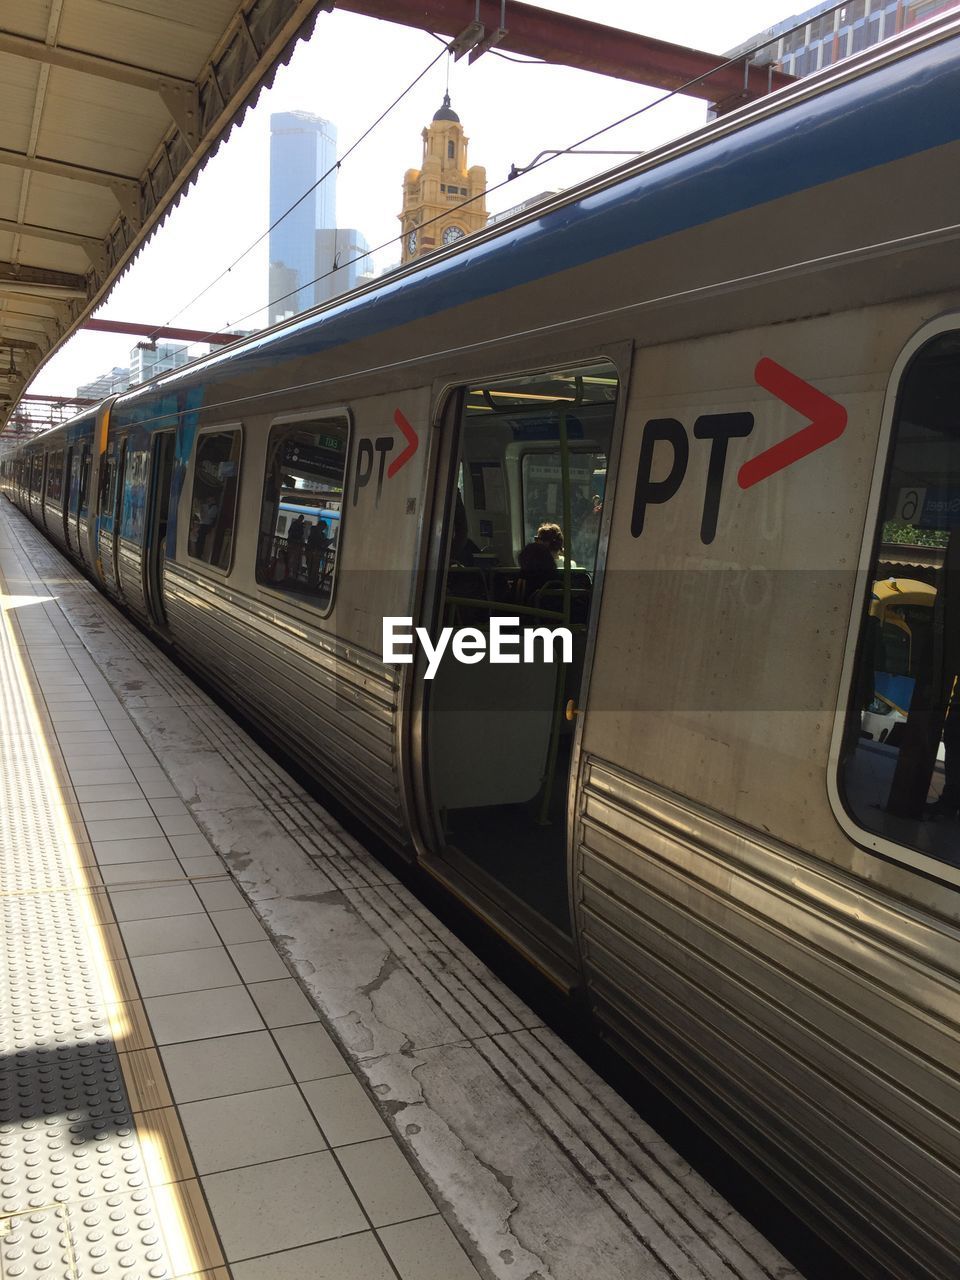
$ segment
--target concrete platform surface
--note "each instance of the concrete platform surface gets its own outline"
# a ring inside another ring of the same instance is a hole
[[[127,1276],[308,1280],[799,1280],[797,1272],[466,948],[5,501],[0,501],[0,888],[4,997],[0,1010],[0,1278]]]

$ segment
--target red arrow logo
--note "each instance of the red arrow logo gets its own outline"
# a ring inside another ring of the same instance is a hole
[[[771,359],[762,357],[755,368],[755,382],[810,420],[808,425],[743,464],[738,473],[739,487],[746,489],[769,477],[835,440],[843,433],[847,423],[847,413],[844,407],[821,391]]]
[[[407,446],[390,464],[387,469],[387,478],[392,478],[416,453],[419,443],[419,438],[416,432],[403,413],[398,408],[393,415],[395,423],[407,441]]]

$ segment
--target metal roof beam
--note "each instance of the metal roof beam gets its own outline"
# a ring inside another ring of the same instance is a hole
[[[12,312],[4,308],[0,313],[0,317],[3,321],[2,331],[5,336],[29,338],[41,337],[47,334],[46,326],[37,316],[29,315],[25,317],[34,323],[26,323],[22,317],[27,313]],[[56,327],[51,317],[45,322]]]
[[[0,52],[124,84],[158,94],[174,121],[194,147],[199,140],[200,101],[196,84],[192,81],[159,73],[150,69],[16,35],[0,30]]]
[[[65,293],[82,297],[87,297],[87,279],[81,275],[8,262],[0,262],[0,292],[14,291],[28,293],[37,288],[58,290],[61,296]]]
[[[20,398],[24,401],[31,402],[66,404],[74,404],[82,406],[89,406],[101,403],[97,399],[87,397],[31,393],[26,393]]]
[[[14,350],[30,350],[38,352],[41,350],[41,345],[34,341],[16,339],[5,337],[0,337],[0,348],[4,348]]]
[[[107,171],[42,158],[0,148],[0,164],[89,184],[109,187],[124,215],[133,228],[138,229],[142,222],[140,207],[140,186],[136,180]]]
[[[139,186],[136,180],[127,176],[86,166],[74,165],[64,161],[56,161],[28,155],[22,152],[0,148],[0,165],[8,165],[82,182],[114,188],[120,185],[138,192]]]
[[[85,252],[93,267],[101,274],[107,270],[107,256],[102,242],[97,238],[73,232],[23,222],[0,218],[0,231],[16,235],[75,245]]]
[[[19,321],[31,321],[34,329],[41,327],[46,332],[48,325],[63,326],[73,319],[70,302],[48,296],[22,295],[18,296],[11,290],[0,301],[0,320],[3,324],[4,331],[10,331],[6,322],[8,318],[13,317]]]
[[[57,337],[57,328],[52,322],[49,326],[41,328],[12,325],[4,325],[4,334],[14,338],[22,337],[24,341],[32,339],[41,339],[36,344],[38,350],[48,350]]]
[[[80,233],[7,219],[0,218],[0,232],[8,232],[12,234],[73,244],[83,248],[101,248],[101,241],[95,237]]]
[[[0,52],[32,60],[156,92],[166,85],[194,89],[194,82],[173,76],[168,76],[150,69],[59,46],[55,46],[0,30]]]
[[[238,335],[225,333],[173,326],[152,325],[141,322],[132,322],[98,319],[89,319],[84,321],[81,327],[90,330],[120,334],[124,333],[142,336],[152,340],[160,338],[170,338],[194,343],[221,344],[229,344],[238,341]]]
[[[506,29],[500,37],[502,5],[499,0],[434,0],[337,0],[336,8],[454,37],[473,26],[497,34],[500,49],[663,89],[676,90],[688,85],[683,92],[730,108],[793,82],[793,78],[769,67],[751,66],[744,57],[730,66],[722,66],[726,58],[716,55],[511,0],[505,11]]]
[[[200,169],[214,149],[257,96],[260,86],[271,79],[278,64],[287,62],[297,40],[310,34],[318,13],[333,7],[333,0],[234,0],[236,7],[219,40],[212,47],[195,84],[107,58],[98,60],[69,48],[56,55],[57,45],[30,41],[28,45],[6,46],[8,53],[29,56],[49,68],[51,62],[96,74],[157,91],[173,119],[135,178],[0,150],[0,163],[111,188],[121,210],[104,233],[101,243],[107,266],[96,260],[82,290],[58,290],[48,285],[24,283],[24,276],[6,281],[0,271],[0,328],[3,324],[5,299],[22,307],[58,304],[56,345],[71,334],[103,300],[113,283]],[[123,6],[115,7],[118,36],[124,36]],[[51,18],[47,39],[55,39],[56,27]],[[13,216],[22,220],[26,215],[22,208]],[[150,57],[147,51],[133,55],[139,58]]]

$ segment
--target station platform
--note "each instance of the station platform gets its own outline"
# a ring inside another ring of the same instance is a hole
[[[799,1280],[799,1274],[465,947],[5,501],[0,498],[0,955],[0,1276],[5,1280],[46,1277],[240,1280]]]

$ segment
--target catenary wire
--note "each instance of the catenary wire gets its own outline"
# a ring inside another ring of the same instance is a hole
[[[593,132],[564,148],[556,151],[519,172],[524,175],[558,158],[630,121],[714,75],[719,71],[748,60],[769,45],[786,37],[807,24],[798,22],[796,25],[727,58],[708,71],[691,78],[675,88],[667,91],[642,107]],[[218,329],[208,330],[206,336],[213,337],[224,330],[237,326],[275,305],[365,258],[380,252],[402,239],[402,232],[344,263],[337,263],[329,270],[258,307]],[[510,183],[515,175],[511,175],[500,182],[460,202],[418,226],[418,231],[426,228],[477,201],[497,192]],[[449,43],[445,46],[410,86],[411,88],[430,70],[449,48]],[[818,19],[827,16],[848,6],[849,0],[842,0],[819,15]],[[193,343],[189,343],[178,349],[176,353],[187,350]],[[436,39],[443,40],[434,33],[429,33]],[[261,235],[256,243],[264,237]],[[224,271],[218,279],[223,278]]]
[[[318,187],[332,174],[339,170],[344,161],[349,157],[428,73],[444,55],[448,48],[447,44],[422,70],[328,169],[226,267],[211,281],[158,328],[163,328],[181,315],[229,273]]]

